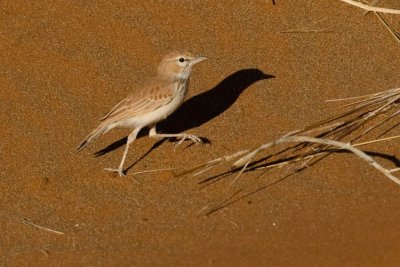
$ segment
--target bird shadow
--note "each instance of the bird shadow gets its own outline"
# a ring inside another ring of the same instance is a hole
[[[266,74],[260,70],[251,68],[253,69],[243,69],[235,72],[224,79],[212,89],[197,95],[184,102],[179,109],[168,117],[165,121],[161,122],[158,126],[163,132],[176,133],[184,132],[200,126],[217,117],[230,108],[235,102],[239,98],[240,94],[257,81],[273,78],[275,77],[272,75]]]
[[[160,132],[167,133],[181,133],[200,126],[217,117],[230,108],[235,102],[239,98],[240,94],[253,84],[261,80],[276,78],[273,75],[267,74],[256,68],[250,68],[237,71],[225,78],[213,88],[205,92],[199,94],[185,101],[179,108],[164,121],[156,125]],[[125,137],[94,153],[96,157],[102,156],[126,144],[127,137]],[[202,137],[201,138],[204,143],[212,143],[209,139]],[[144,154],[147,155],[158,146],[154,147]],[[138,137],[139,139],[147,134],[142,132]],[[176,141],[174,138],[169,140]]]

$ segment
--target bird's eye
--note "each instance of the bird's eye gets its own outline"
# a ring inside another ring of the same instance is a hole
[[[179,57],[179,62],[184,62],[185,60],[182,56],[180,59]]]

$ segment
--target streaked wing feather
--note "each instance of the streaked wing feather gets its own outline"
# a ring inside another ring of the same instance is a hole
[[[156,90],[158,91],[154,91],[153,90],[154,94],[149,94],[145,97],[135,94],[128,96],[125,100],[120,103],[123,103],[111,111],[105,120],[109,121],[117,121],[151,112],[169,103],[172,99],[172,92],[167,92],[160,90]]]
[[[99,119],[101,121],[102,121],[108,118],[109,117],[117,111],[117,109],[121,107],[127,100],[128,99],[125,99],[123,100],[114,106],[109,112]]]

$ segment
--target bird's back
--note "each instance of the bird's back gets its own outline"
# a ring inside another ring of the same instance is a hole
[[[116,105],[105,115],[101,119],[103,124],[109,124],[121,120],[138,116],[140,116],[153,111],[169,103],[172,99],[174,95],[176,85],[174,81],[165,79],[156,78],[141,84],[135,87],[136,89],[123,100]]]

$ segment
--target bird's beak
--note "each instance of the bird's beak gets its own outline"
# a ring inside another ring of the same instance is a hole
[[[193,63],[194,64],[195,64],[207,59],[207,58],[201,55],[198,55],[194,58]]]

